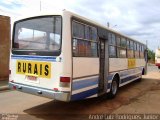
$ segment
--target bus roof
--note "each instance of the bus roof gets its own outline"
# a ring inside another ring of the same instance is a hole
[[[96,26],[98,26],[102,28],[112,32],[116,34],[120,35],[126,38],[137,42],[141,44],[145,45],[145,44],[139,41],[125,35],[112,29],[105,26],[99,23],[85,17],[79,15],[70,11],[64,9],[63,11],[59,11],[49,12],[41,12],[27,16],[19,18],[18,20],[26,19],[30,17],[35,17],[49,15],[62,15],[63,17],[63,13],[67,13],[72,17],[74,17],[88,22],[95,25]]]
[[[114,33],[122,36],[126,38],[137,42],[146,46],[145,44],[137,40],[123,34],[114,30],[103,25],[99,23],[84,17],[69,11],[65,11],[67,10],[63,11],[66,12],[70,13],[71,16],[78,18],[85,21],[89,21],[89,23],[93,24],[100,27],[105,29]]]

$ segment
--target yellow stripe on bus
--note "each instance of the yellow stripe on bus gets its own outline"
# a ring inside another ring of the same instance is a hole
[[[16,72],[17,74],[34,75],[38,77],[47,78],[51,78],[51,63],[47,62],[30,61],[21,60],[17,60],[16,67]]]

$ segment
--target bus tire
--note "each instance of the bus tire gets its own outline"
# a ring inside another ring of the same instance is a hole
[[[110,99],[115,98],[115,97],[117,94],[119,86],[118,77],[114,77],[113,81],[112,82],[110,92],[108,94],[108,98]]]

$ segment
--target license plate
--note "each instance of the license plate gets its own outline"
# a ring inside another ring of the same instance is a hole
[[[47,78],[51,78],[51,63],[47,62],[30,61],[21,60],[17,60],[16,67],[16,72],[17,74],[21,74],[28,75],[29,74],[33,77],[29,77],[29,79],[33,80],[31,79],[35,80],[37,78],[33,78],[36,76],[37,77]]]
[[[26,82],[37,83],[39,83],[39,80],[37,75],[33,74],[26,74],[25,79]]]
[[[27,76],[27,79],[33,81],[37,81],[37,77],[33,76]]]

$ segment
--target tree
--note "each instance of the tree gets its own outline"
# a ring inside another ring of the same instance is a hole
[[[148,61],[150,62],[154,62],[155,60],[155,54],[153,50],[149,50],[148,48]]]

